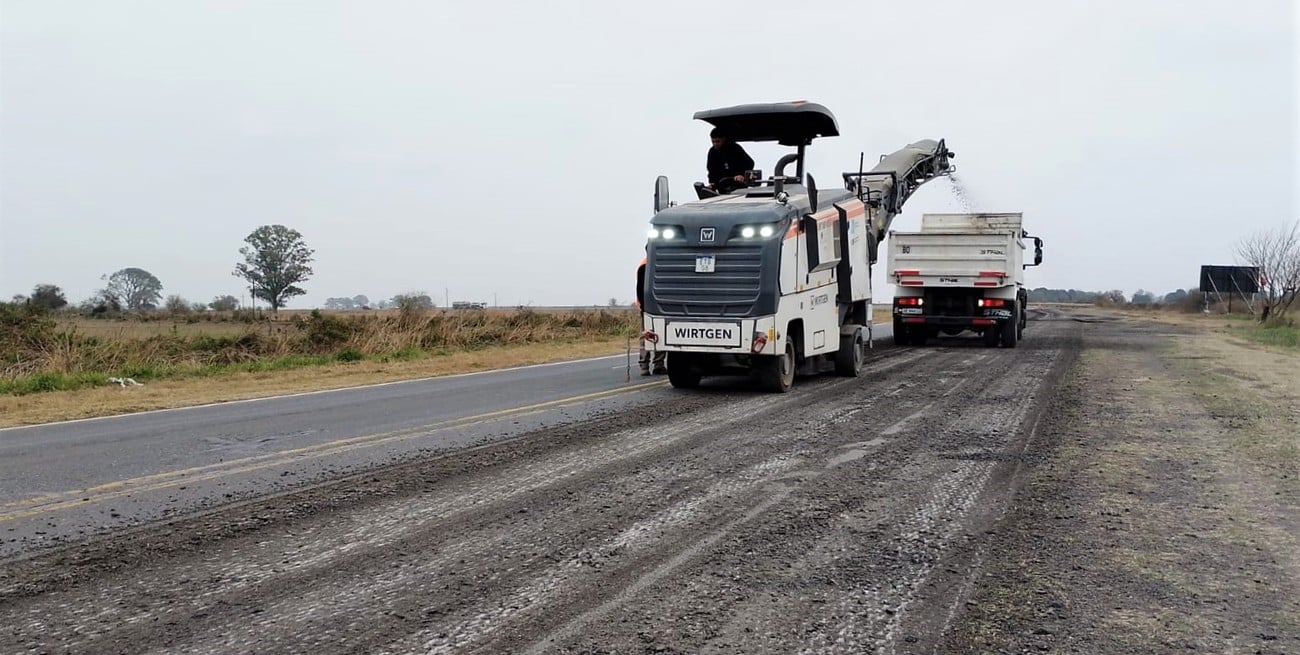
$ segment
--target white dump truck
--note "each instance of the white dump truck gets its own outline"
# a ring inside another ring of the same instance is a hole
[[[894,339],[897,344],[919,346],[940,334],[958,335],[967,330],[982,335],[987,346],[1014,348],[1022,336],[1026,325],[1027,293],[1024,287],[1024,269],[1042,263],[1042,240],[1024,232],[1021,213],[980,213],[976,214],[926,214],[922,216],[920,230],[915,232],[889,231],[886,275],[896,284],[893,306]],[[1026,242],[1033,243],[1032,264],[1025,261]]]

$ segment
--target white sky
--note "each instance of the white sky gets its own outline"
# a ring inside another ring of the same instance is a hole
[[[1025,212],[1027,230],[1046,239],[1045,264],[1029,271],[1028,286],[1167,291],[1196,284],[1199,265],[1233,263],[1232,243],[1244,235],[1297,220],[1297,15],[1286,1],[898,2],[654,2],[153,1],[4,0],[0,5],[0,297],[29,292],[36,283],[58,283],[75,303],[104,285],[99,276],[133,265],[159,276],[165,293],[203,301],[244,287],[232,274],[244,236],[261,224],[281,223],[299,230],[316,253],[315,274],[289,307],[319,306],[328,297],[426,290],[437,299],[544,305],[595,304],[631,298],[657,174],[669,175],[676,200],[692,198],[691,183],[703,177],[709,125],[690,119],[696,109],[801,98],[827,105],[839,119],[842,137],[814,142],[808,169],[827,187],[865,151],[868,161],[921,138],[946,138],[976,210]],[[914,227],[925,211],[962,211],[945,180],[919,191],[894,228]],[[764,144],[748,148],[765,172],[784,150]],[[880,262],[876,295],[891,296]]]

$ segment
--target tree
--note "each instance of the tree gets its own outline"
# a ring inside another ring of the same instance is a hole
[[[1122,290],[1111,290],[1098,294],[1095,298],[1093,302],[1100,306],[1109,306],[1122,305],[1126,303],[1127,299]]]
[[[1248,266],[1257,267],[1260,277],[1260,296],[1263,308],[1260,314],[1260,322],[1267,321],[1270,317],[1279,318],[1284,316],[1296,297],[1300,284],[1300,220],[1289,226],[1255,233],[1239,242],[1236,247],[1237,258]]]
[[[80,304],[79,309],[93,317],[113,316],[122,312],[121,300],[107,289],[100,289],[93,296]]]
[[[58,286],[50,284],[37,284],[27,302],[48,310],[55,310],[66,306],[68,302],[63,292]]]
[[[1166,304],[1172,305],[1182,303],[1187,298],[1188,292],[1184,289],[1179,289],[1169,293],[1164,296],[1163,301]]]
[[[1155,295],[1151,292],[1139,288],[1133,295],[1131,301],[1133,304],[1142,305],[1152,304],[1155,300]]]
[[[286,303],[289,298],[305,294],[304,290],[297,285],[307,279],[313,272],[309,265],[315,252],[308,248],[299,232],[281,225],[268,225],[257,228],[244,239],[248,245],[239,250],[246,260],[236,265],[235,275],[249,282],[253,296],[267,301],[275,312]]]
[[[353,298],[343,297],[331,297],[326,300],[324,305],[326,309],[337,310],[349,310],[354,309],[355,305]]]
[[[434,307],[432,299],[427,293],[419,292],[409,292],[411,293],[399,294],[393,297],[390,306],[398,308],[405,312],[420,311],[430,309]]]
[[[214,311],[233,311],[238,308],[239,300],[232,295],[215,296],[213,301],[207,305]]]
[[[370,302],[367,296],[363,294],[359,294],[352,298],[355,307],[358,309],[369,309]]]
[[[131,267],[122,269],[102,279],[107,279],[108,283],[105,292],[115,298],[129,310],[140,310],[155,309],[161,297],[161,291],[163,286],[159,279],[144,269]]]
[[[180,296],[174,294],[167,297],[164,306],[167,312],[173,315],[177,315],[188,314],[191,310],[190,303]]]

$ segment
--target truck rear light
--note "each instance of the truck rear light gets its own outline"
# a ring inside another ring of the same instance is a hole
[[[989,298],[984,299],[979,299],[977,302],[977,306],[982,307],[1002,307],[1006,306],[1006,299]]]
[[[921,271],[914,269],[907,269],[905,270],[896,270],[894,274],[896,276],[919,276]]]
[[[1007,273],[1004,271],[979,271],[979,277],[995,277],[1002,278],[1007,277]]]
[[[924,306],[924,299],[919,297],[901,297],[896,299],[898,305],[903,306]]]
[[[992,325],[997,322],[993,319],[981,319],[977,318],[972,320],[972,325]]]
[[[921,317],[906,317],[902,319],[902,323],[925,323],[925,318]]]
[[[659,338],[657,334],[653,331],[645,331],[642,335],[642,339],[647,342],[654,344],[657,344]]]

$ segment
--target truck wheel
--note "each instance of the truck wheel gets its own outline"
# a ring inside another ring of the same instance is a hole
[[[893,322],[893,338],[895,345],[902,346],[909,345],[909,334],[906,326],[896,319]]]
[[[784,353],[778,356],[769,356],[760,358],[754,364],[760,385],[767,390],[782,393],[788,392],[792,388],[795,370],[795,347],[792,339],[787,338]]]
[[[1003,348],[1015,348],[1017,343],[1019,333],[1018,306],[1012,306],[1012,317],[1004,322],[999,326],[1002,333],[1001,338]]]
[[[838,375],[846,377],[859,377],[862,371],[864,360],[863,352],[864,342],[862,335],[862,328],[858,327],[850,334],[841,336],[839,349],[835,356],[835,370]]]
[[[983,334],[984,345],[991,348],[999,346],[1001,329],[991,326],[986,328]]]
[[[670,383],[674,388],[692,389],[698,387],[702,376],[694,366],[693,358],[689,353],[669,352],[667,355],[668,375]]]
[[[1027,309],[1028,307],[1027,294],[1022,292],[1019,297],[1017,307],[1019,311],[1019,322],[1018,339],[1023,339],[1023,333],[1027,325]]]

